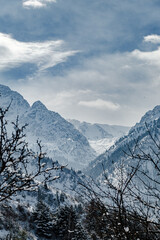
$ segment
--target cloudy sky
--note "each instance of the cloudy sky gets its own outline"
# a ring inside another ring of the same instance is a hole
[[[160,103],[160,0],[59,0],[1,0],[0,17],[0,82],[21,93],[30,104],[37,100],[41,100],[49,109],[58,112],[65,118],[78,119],[82,121],[116,124],[132,126],[138,121],[144,113]]]

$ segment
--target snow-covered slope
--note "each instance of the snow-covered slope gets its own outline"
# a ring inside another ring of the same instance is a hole
[[[5,108],[9,106],[10,104],[10,109],[8,113],[9,119],[11,120],[15,120],[18,115],[22,115],[23,114],[27,111],[29,110],[30,106],[28,102],[17,92],[16,91],[12,91],[9,87],[2,85],[0,85],[0,107]]]
[[[52,171],[52,175],[56,179],[52,181],[45,184],[47,185],[40,185],[38,191],[28,191],[16,194],[13,198],[14,201],[19,201],[25,206],[29,205],[33,207],[36,204],[37,200],[41,200],[45,199],[45,203],[50,206],[50,208],[54,209],[58,207],[59,205],[64,204],[69,204],[67,205],[75,204],[79,203],[80,197],[85,190],[81,185],[88,181],[88,177],[83,174],[80,170],[76,171],[72,169],[66,168],[68,167],[61,168],[59,163],[55,161],[54,165],[55,165],[57,169]],[[49,158],[45,158],[43,161],[47,164],[47,167],[52,167],[53,161],[53,160]],[[41,182],[42,176],[40,176],[39,182]],[[31,166],[34,167],[34,161]],[[61,202],[62,197],[63,201]]]
[[[103,153],[107,150],[114,144],[117,139],[127,134],[130,128],[129,127],[112,125],[104,124],[99,124],[97,123],[93,124],[85,122],[81,122],[77,120],[69,120],[75,127],[77,129],[87,138],[92,148],[96,151],[98,155]]]
[[[98,155],[102,154],[103,153],[111,147],[116,142],[117,138],[102,138],[104,139],[96,140],[88,140],[90,144],[91,147],[95,150]]]
[[[35,149],[35,144],[37,139],[41,140],[44,147],[44,151],[46,152],[48,156],[54,158],[52,159],[57,160],[62,164],[68,164],[68,166],[77,169],[81,169],[87,166],[89,162],[93,160],[96,155],[94,151],[90,146],[88,141],[86,137],[81,134],[74,126],[63,118],[57,113],[50,111],[39,101],[35,102],[31,107],[23,97],[18,93],[11,90],[7,86],[0,85],[0,91],[1,95],[0,100],[0,106],[5,107],[11,102],[11,107],[8,113],[8,119],[12,121],[15,120],[17,115],[19,114],[20,124],[28,123],[27,132],[27,139],[31,147]]]
[[[52,221],[55,221],[55,215],[59,209],[65,206],[73,206],[77,209],[82,206],[82,202],[84,202],[84,198],[82,199],[81,195],[84,194],[84,188],[78,183],[83,183],[86,179],[85,175],[80,171],[77,172],[72,169],[64,168],[63,169],[55,170],[55,175],[60,177],[52,182],[46,183],[46,186],[40,185],[37,191],[27,191],[19,192],[14,196],[12,200],[7,200],[6,202],[0,203],[0,214],[1,218],[0,225],[0,238],[7,239],[14,239],[9,237],[11,233],[19,234],[19,229],[25,229],[25,234],[29,237],[24,239],[22,234],[21,238],[13,238],[16,239],[38,240],[43,239],[37,236],[35,229],[31,226],[32,218],[32,214],[36,208],[37,203],[43,202],[48,208],[54,217]],[[47,158],[43,160],[50,166],[52,166],[53,160]],[[59,165],[57,161],[55,164],[57,168]],[[49,238],[43,238],[44,240]]]
[[[125,126],[120,126],[104,124],[95,123],[93,124],[85,122],[81,122],[77,120],[67,120],[69,121],[85,136],[90,140],[98,140],[106,138],[118,138],[124,135],[128,132],[130,128]]]
[[[148,111],[141,119],[141,121],[131,128],[127,136],[125,136],[121,138],[107,151],[99,156],[92,162],[90,164],[86,172],[90,175],[97,177],[103,173],[104,169],[107,169],[108,172],[112,173],[117,165],[119,163],[123,161],[125,162],[126,166],[127,166],[129,159],[129,158],[125,153],[129,151],[130,148],[131,152],[134,148],[137,141],[139,145],[142,150],[146,153],[152,152],[151,151],[151,149],[154,149],[155,145],[154,141],[151,138],[149,132],[150,132],[152,136],[156,138],[156,140],[157,140],[160,134],[160,106],[156,106],[153,110]],[[152,171],[150,165],[145,165],[145,167],[148,171]]]

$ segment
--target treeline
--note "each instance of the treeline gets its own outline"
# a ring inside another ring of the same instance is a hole
[[[120,213],[118,209],[114,208],[109,208],[98,199],[91,199],[83,208],[80,204],[78,207],[69,206],[61,207],[55,214],[51,213],[48,207],[44,203],[40,202],[37,204],[36,208],[31,217],[31,228],[33,228],[38,236],[46,239],[67,240],[126,240],[124,239],[130,240],[141,239],[148,240],[152,239],[154,240],[158,240],[160,236],[160,224],[158,223],[156,224],[148,219],[138,214],[125,211]]]
[[[4,218],[9,221],[5,228],[11,231],[11,233],[5,240],[32,240],[30,233],[32,233],[32,236],[36,236],[39,240],[43,239],[60,240],[128,240],[158,240],[160,236],[160,225],[157,221],[157,224],[136,213],[132,213],[128,211],[120,212],[115,208],[108,208],[106,204],[102,203],[100,199],[93,199],[83,205],[67,206],[62,206],[53,211],[42,201],[38,201],[34,210],[32,213],[27,211],[24,207],[19,205],[15,213],[12,209],[7,210],[8,217]],[[21,226],[17,224],[21,222]]]

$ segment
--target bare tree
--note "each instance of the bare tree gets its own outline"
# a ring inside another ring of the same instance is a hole
[[[91,200],[89,207],[94,206],[96,212],[100,211],[99,225],[104,227],[102,229],[98,229],[96,233],[100,239],[106,239],[123,240],[125,239],[130,240],[141,239],[148,240],[152,239],[156,240],[160,239],[160,178],[159,180],[160,172],[160,142],[157,134],[157,130],[155,130],[155,135],[151,134],[151,130],[147,126],[147,134],[145,140],[142,145],[138,139],[132,147],[128,146],[128,150],[125,154],[124,160],[118,161],[117,166],[115,163],[115,169],[112,173],[108,173],[105,169],[100,179],[100,183],[96,182],[92,179],[90,183],[82,184],[86,190]],[[93,215],[90,223],[90,225],[93,221]],[[99,206],[103,206],[103,210]],[[103,237],[99,234],[103,233]],[[93,226],[94,229],[97,229]]]
[[[59,168],[54,164],[48,168],[44,160],[45,155],[42,151],[42,147],[40,142],[37,142],[38,149],[38,153],[34,153],[33,151],[29,149],[28,144],[25,139],[26,136],[24,132],[27,126],[27,125],[20,127],[18,117],[17,118],[16,122],[12,122],[12,131],[9,135],[8,127],[9,125],[6,119],[6,115],[9,110],[10,105],[4,109],[0,106],[0,202],[5,201],[3,200],[9,199],[15,194],[21,191],[32,191],[36,190],[39,184],[42,184],[48,181],[52,181],[56,178],[53,171]]]
[[[153,126],[149,127],[146,123],[147,134],[144,141],[142,146],[141,141],[137,141],[135,145],[134,150],[128,147],[128,152],[125,154],[132,160],[131,163],[132,170],[136,168],[134,162],[139,163],[139,167],[136,172],[134,179],[133,185],[131,188],[129,185],[128,190],[132,198],[136,200],[136,204],[135,207],[139,216],[143,216],[143,223],[145,230],[145,239],[150,240],[152,235],[154,235],[153,239],[160,239],[160,178],[159,180],[160,172],[160,141],[159,137],[160,133],[158,127]]]

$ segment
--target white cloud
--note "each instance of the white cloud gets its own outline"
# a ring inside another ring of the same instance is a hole
[[[103,100],[101,99],[96,99],[98,100],[90,101],[81,101],[80,100],[79,105],[87,107],[95,108],[100,109],[104,109],[115,110],[119,109],[120,106],[119,105],[112,102]]]
[[[23,2],[23,6],[27,8],[38,8],[45,7],[47,3],[57,2],[56,1],[56,0],[28,0]]]
[[[29,8],[31,7],[36,8],[40,8],[46,6],[45,4],[37,0],[30,0],[23,2],[23,6]]]
[[[0,33],[0,62],[1,62],[0,66],[0,70],[5,70],[11,68],[13,68],[21,65],[25,63],[29,63],[36,64],[37,66],[40,71],[56,65],[59,63],[66,61],[66,59],[70,56],[74,55],[77,52],[73,51],[64,51],[63,48],[63,41],[59,40],[55,41],[35,42],[20,42],[12,38],[10,35],[6,34]]]
[[[160,35],[158,35],[152,34],[154,35],[149,35],[144,37],[144,42],[150,42],[156,44],[160,44]]]
[[[147,63],[152,64],[150,65],[160,66],[160,46],[158,49],[153,51],[145,52],[139,50],[135,50],[130,54],[133,56],[141,60],[142,60]]]

